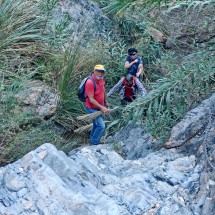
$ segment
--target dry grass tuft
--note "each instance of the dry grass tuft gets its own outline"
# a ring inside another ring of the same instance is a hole
[[[83,126],[73,131],[76,132],[74,133],[80,134],[84,132],[87,132],[91,130],[93,125],[92,122],[91,124]]]
[[[93,113],[84,115],[82,116],[78,116],[77,119],[80,120],[87,122],[91,122],[92,120],[96,118],[102,114],[102,111],[100,111]],[[114,108],[109,110],[109,114],[110,113],[118,109],[120,107],[116,107]]]

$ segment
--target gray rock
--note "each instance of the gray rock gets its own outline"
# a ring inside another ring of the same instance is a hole
[[[27,112],[31,112],[39,116],[40,117],[49,117],[55,114],[59,99],[59,96],[57,92],[56,92],[50,87],[44,83],[39,81],[34,81],[27,84],[26,85],[24,90],[22,89],[16,96],[17,100],[21,105],[23,109],[23,111]]]
[[[193,215],[193,213],[186,208],[178,205],[177,204],[173,204],[169,206],[170,207],[165,206],[161,208],[158,214],[161,215],[173,214],[180,215]]]
[[[26,186],[25,182],[21,180],[20,179],[15,173],[14,173],[9,172],[5,174],[4,179],[4,184],[7,190],[8,189],[10,191],[16,192],[23,188],[27,187]]]
[[[199,106],[192,110],[187,113],[183,120],[173,127],[170,138],[169,137],[169,142],[173,144],[177,142],[179,146],[181,142],[182,143],[188,138],[195,134],[199,131],[204,128],[206,124],[207,124],[210,117],[209,114],[211,114],[215,113],[215,94],[213,94],[210,98],[206,100]]]
[[[22,189],[17,192],[17,196],[18,198],[22,198],[26,193],[27,195],[28,189],[26,188],[24,188]]]
[[[124,215],[173,214],[182,215],[201,214],[205,215],[214,214],[215,177],[211,170],[207,165],[204,155],[197,157],[197,151],[193,151],[192,154],[186,152],[185,149],[169,150],[165,149],[155,150],[153,148],[147,149],[147,154],[136,159],[134,154],[129,160],[115,152],[111,144],[81,147],[70,152],[68,157],[63,151],[58,151],[51,143],[46,143],[14,163],[6,166],[0,169],[0,178],[1,182],[0,193],[0,214],[47,214],[51,215],[60,214],[70,215],[74,214],[99,215]],[[127,142],[129,138],[126,133],[117,135],[123,137],[122,142]],[[141,141],[139,134],[141,130],[135,126],[137,141]],[[135,149],[133,144],[126,147],[130,157],[129,150]],[[200,136],[190,142],[192,145],[194,141],[202,142],[197,138],[203,138]],[[212,143],[208,143],[209,154],[212,148]],[[212,125],[207,127],[207,131],[212,131]],[[136,140],[133,135],[130,140]],[[212,133],[207,132],[207,134],[212,136]]]

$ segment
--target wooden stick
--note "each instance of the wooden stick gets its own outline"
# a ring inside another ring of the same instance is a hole
[[[91,123],[91,124],[83,126],[75,130],[74,129],[74,133],[76,133],[80,134],[84,132],[85,131],[90,131],[92,129],[93,123]],[[109,121],[104,121],[104,123],[111,122]]]
[[[89,114],[87,114],[82,116],[78,116],[77,119],[79,120],[88,121],[89,122],[96,118],[102,114],[102,111],[97,111],[97,112]],[[120,107],[116,107],[114,108],[109,110],[109,114],[110,113],[114,111]]]
[[[83,131],[87,131],[91,130],[91,129],[93,125],[92,122],[91,124],[84,126],[81,127],[75,130],[74,129],[74,133],[80,133],[78,134],[85,132]]]

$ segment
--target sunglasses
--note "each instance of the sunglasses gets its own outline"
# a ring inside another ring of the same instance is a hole
[[[131,53],[128,55],[132,56],[136,55],[136,53]]]

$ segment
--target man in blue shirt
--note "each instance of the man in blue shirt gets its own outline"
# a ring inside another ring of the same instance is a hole
[[[131,49],[128,49],[128,56],[126,58],[125,63],[124,65],[127,70],[127,73],[132,75],[138,78],[142,75],[143,71],[143,66],[141,57],[136,53],[138,53],[137,49],[133,48],[129,48]]]

